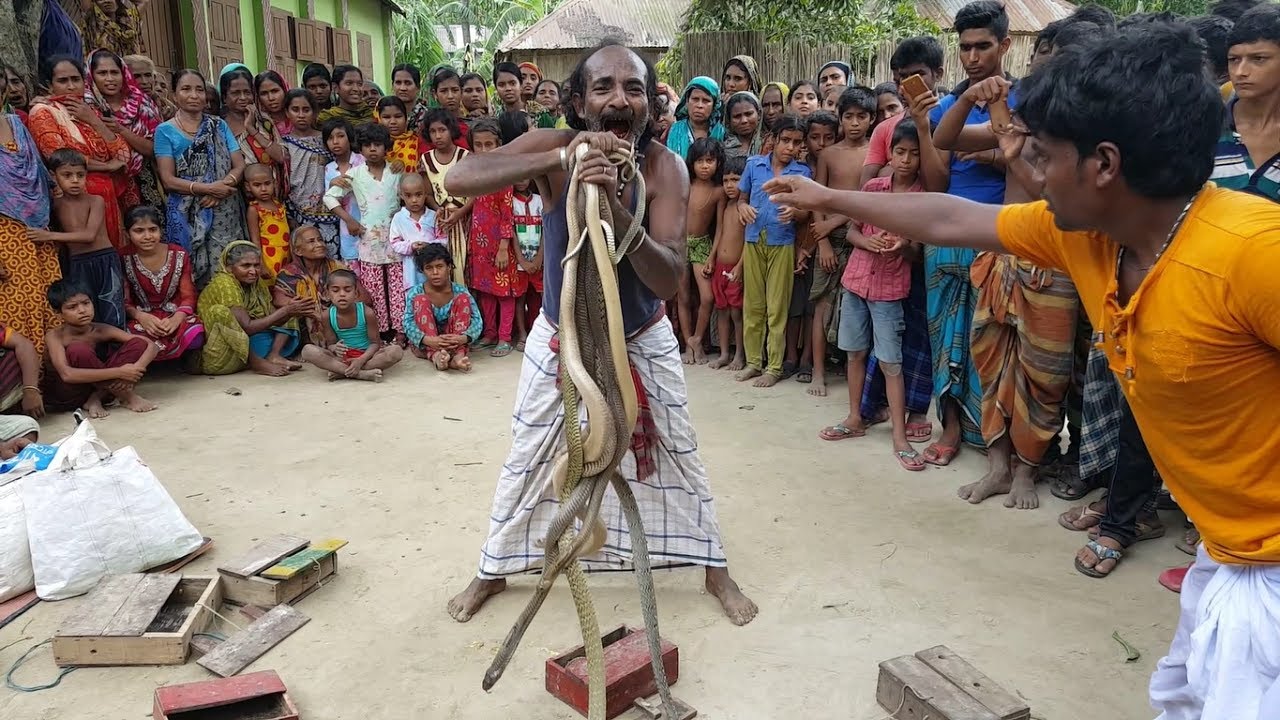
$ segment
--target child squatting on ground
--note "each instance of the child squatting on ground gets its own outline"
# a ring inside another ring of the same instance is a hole
[[[157,405],[136,393],[136,386],[159,351],[157,343],[130,334],[119,328],[94,321],[94,306],[88,287],[69,280],[59,280],[51,284],[46,292],[49,305],[60,315],[63,325],[46,332],[46,343],[49,360],[57,376],[52,382],[51,402],[56,406],[82,407],[92,419],[107,416],[106,404],[114,398],[135,412],[147,412],[155,409]]]
[[[359,301],[358,280],[353,272],[342,268],[329,273],[327,289],[331,305],[327,312],[327,321],[320,324],[324,345],[308,344],[302,350],[302,359],[328,372],[328,380],[351,379],[382,382],[384,370],[397,364],[403,358],[403,350],[396,344],[383,345],[376,322],[371,322],[370,312],[364,303]]]
[[[432,243],[415,251],[415,261],[418,271],[426,277],[425,284],[410,289],[406,298],[404,330],[411,347],[416,355],[431,360],[439,370],[455,369],[464,372],[470,371],[469,347],[479,338],[482,326],[481,315],[475,300],[465,286],[451,280],[454,268],[452,256],[447,246]]]

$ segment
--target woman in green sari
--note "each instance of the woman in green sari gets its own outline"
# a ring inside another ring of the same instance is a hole
[[[197,312],[206,330],[206,343],[199,353],[192,354],[198,361],[197,372],[209,375],[223,375],[237,372],[247,367],[262,375],[282,376],[301,368],[301,364],[286,359],[300,349],[299,319],[315,313],[315,299],[297,297],[279,309],[273,306],[271,286],[262,276],[261,251],[257,245],[246,241],[237,241],[228,245],[222,256],[220,269],[198,297]]]

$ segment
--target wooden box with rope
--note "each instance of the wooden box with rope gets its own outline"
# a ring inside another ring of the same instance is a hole
[[[52,642],[56,665],[61,667],[131,665],[172,665],[186,663],[192,636],[208,628],[222,599],[220,578],[215,576],[182,576],[167,574],[107,575],[90,593],[80,600],[75,612],[66,619],[55,635]]]
[[[268,608],[281,604],[297,602],[316,590],[337,572],[337,550],[345,546],[348,541],[335,539],[313,544],[289,555],[271,560],[269,567],[246,575],[238,575],[228,566],[219,567],[219,572],[223,580],[223,594],[226,602],[244,605],[253,605]]]
[[[881,663],[876,695],[878,703],[896,720],[1029,720],[1030,708],[1025,702],[1005,690],[963,658],[945,646],[939,645],[916,653],[887,660]]]

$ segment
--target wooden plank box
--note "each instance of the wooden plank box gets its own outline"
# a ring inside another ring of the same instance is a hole
[[[153,710],[153,720],[299,720],[298,712],[276,672],[268,670],[235,677],[161,687],[156,689]]]
[[[320,583],[337,572],[337,554],[331,554],[314,563],[287,580],[275,580],[258,576],[242,578],[222,572],[223,598],[228,602],[244,605],[255,605],[266,608],[270,608],[280,604],[291,603],[310,591],[318,587]]]
[[[1030,717],[1030,710],[1026,703],[1006,691],[988,677],[945,646],[937,646],[916,653],[881,662],[876,695],[878,703],[896,720],[1026,720]]]
[[[649,697],[657,692],[657,685],[654,677],[644,628],[634,629],[624,625],[617,628],[603,636],[606,688],[606,718],[611,720],[631,708],[637,699]],[[588,711],[588,685],[584,646],[578,647],[546,661],[546,690],[573,708],[585,717]],[[677,682],[679,674],[679,653],[676,645],[660,639],[663,664],[670,686]]]
[[[192,636],[207,629],[215,618],[211,609],[216,609],[222,601],[220,578],[215,576],[185,576],[178,579],[174,589],[154,613],[141,633],[134,635],[114,635],[101,631],[85,631],[94,623],[84,624],[86,614],[101,617],[116,601],[103,592],[112,578],[127,578],[133,576],[109,576],[82,600],[82,611],[68,618],[53,639],[54,660],[58,666],[173,665],[186,663]],[[113,623],[120,625],[118,618],[128,614],[130,599],[118,604]]]

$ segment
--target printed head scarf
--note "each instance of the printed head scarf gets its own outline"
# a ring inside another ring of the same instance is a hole
[[[775,81],[764,85],[759,96],[762,105],[764,97],[768,90],[773,88],[779,91],[782,102],[785,105],[790,94],[790,88],[786,83]]]
[[[732,65],[737,65],[744,71],[748,78],[750,92],[757,95],[761,90],[760,82],[757,63],[754,58],[748,55],[737,55],[730,59],[725,65],[722,71],[722,80],[725,71]]]
[[[518,65],[519,70],[531,70],[538,78],[539,82],[543,79],[543,75],[537,65],[531,62],[523,62]]]
[[[825,70],[832,67],[836,67],[842,70],[846,79],[846,85],[855,85],[851,66],[847,62],[836,60],[828,62],[821,67],[818,74],[818,81],[817,86],[821,85],[820,79]]]
[[[104,54],[113,59],[122,72],[122,83],[120,94],[123,99],[122,107],[112,114],[120,124],[141,137],[149,138],[154,137],[155,130],[162,121],[159,109],[151,98],[142,91],[127,63],[118,55],[106,49],[99,49],[90,54],[86,62],[86,71],[91,76],[85,79],[85,102],[101,112],[110,107],[106,100],[100,93],[92,76],[93,58]],[[127,166],[128,174],[137,175],[141,170],[143,158],[139,153],[131,150],[131,157]]]

